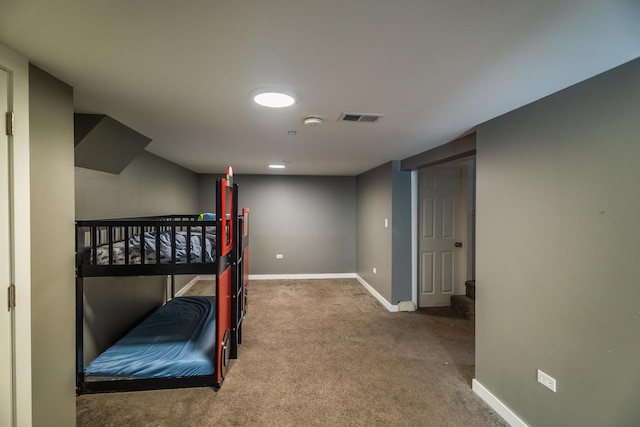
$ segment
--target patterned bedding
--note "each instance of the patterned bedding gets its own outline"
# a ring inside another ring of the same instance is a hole
[[[202,260],[203,247],[202,240],[202,233],[198,230],[193,230],[190,237],[190,254],[191,262],[213,262],[215,258],[216,236],[211,233],[206,233],[204,248],[205,260]],[[158,263],[158,255],[156,251],[156,233],[144,232],[144,244],[145,264],[153,264]],[[173,262],[172,256],[172,242],[171,233],[163,231],[159,233],[160,243],[159,263],[165,263]],[[178,231],[175,235],[176,256],[175,263],[187,263],[187,231]],[[141,235],[135,235],[129,239],[128,264],[141,264]],[[113,242],[113,265],[125,265],[126,249],[125,241]],[[96,248],[96,265],[109,265],[109,245],[103,245]]]

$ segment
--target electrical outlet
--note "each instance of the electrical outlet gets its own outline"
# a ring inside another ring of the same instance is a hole
[[[374,266],[373,268],[373,273],[376,274],[377,272],[377,270]]]
[[[542,384],[549,389],[555,393],[556,391],[556,379],[538,369],[537,372],[537,378],[538,382]]]
[[[283,259],[283,254],[276,254],[276,259]]]

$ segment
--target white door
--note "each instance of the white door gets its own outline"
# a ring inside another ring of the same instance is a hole
[[[13,375],[12,312],[8,305],[8,289],[11,281],[10,262],[11,253],[10,248],[9,195],[9,138],[6,134],[6,112],[8,108],[8,73],[0,67],[0,292],[2,304],[0,306],[0,426],[13,426]]]
[[[450,298],[465,282],[463,241],[466,226],[461,210],[463,206],[462,182],[463,176],[462,168],[431,167],[419,170],[419,273],[419,307],[434,307],[450,305]]]

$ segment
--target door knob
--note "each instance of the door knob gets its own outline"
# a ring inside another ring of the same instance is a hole
[[[455,242],[454,246],[457,248],[461,248],[462,246],[462,242]]]

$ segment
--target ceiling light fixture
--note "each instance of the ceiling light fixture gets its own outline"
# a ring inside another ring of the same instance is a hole
[[[252,99],[259,105],[271,108],[281,108],[288,107],[296,103],[296,97],[294,93],[288,90],[269,88],[260,88],[252,91],[251,95]]]
[[[287,166],[280,164],[269,164],[268,167],[272,169],[283,169]]]

